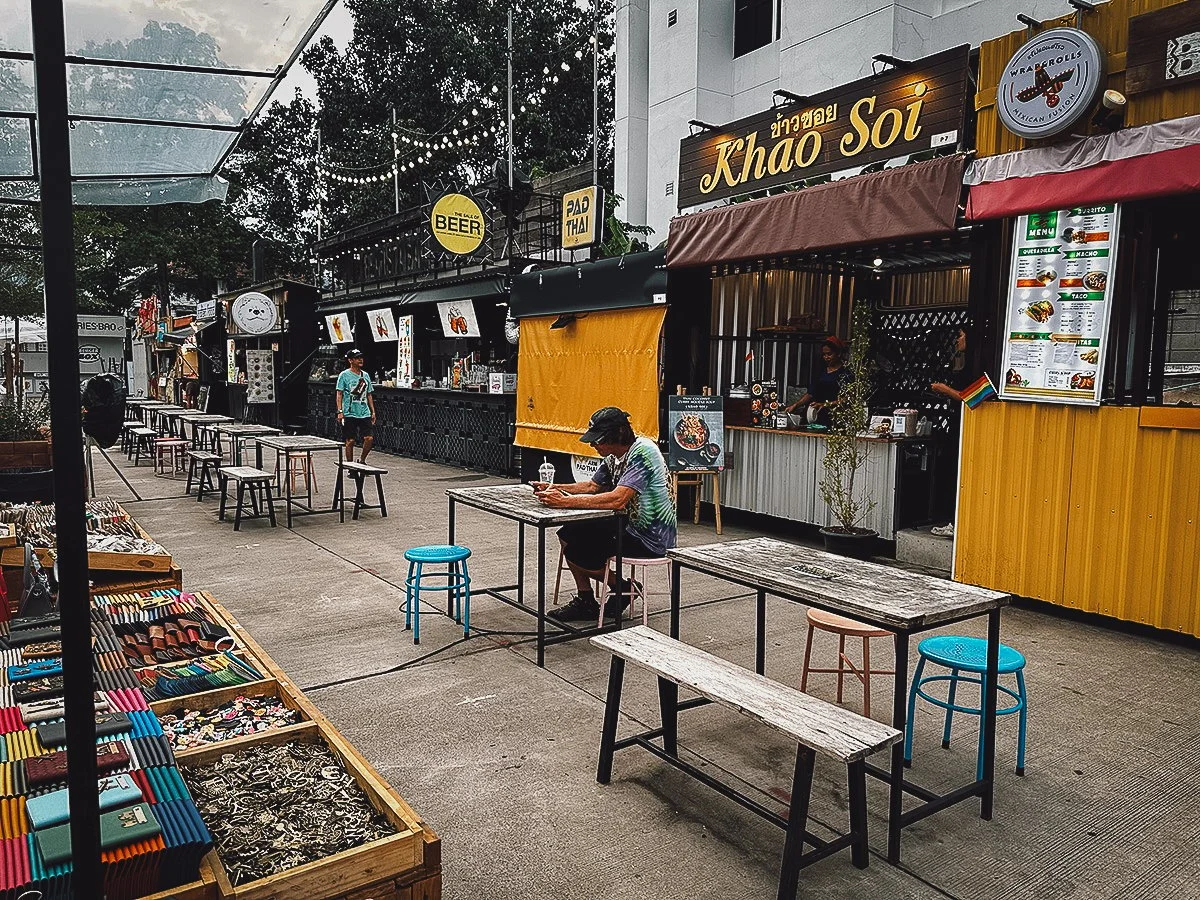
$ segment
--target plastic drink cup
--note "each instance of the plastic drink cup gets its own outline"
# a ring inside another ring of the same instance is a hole
[[[543,462],[539,467],[538,471],[539,475],[539,481],[548,485],[554,484],[555,466],[547,461],[545,457]]]

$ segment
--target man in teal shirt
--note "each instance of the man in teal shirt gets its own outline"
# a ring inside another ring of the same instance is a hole
[[[345,445],[346,461],[353,461],[353,453],[356,440],[362,439],[362,451],[360,462],[364,462],[373,444],[373,428],[376,418],[372,384],[369,376],[363,369],[363,351],[353,348],[346,354],[349,368],[341,373],[337,381],[336,396],[338,409],[337,418],[342,427],[342,434]]]

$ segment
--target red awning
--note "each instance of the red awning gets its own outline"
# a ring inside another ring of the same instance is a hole
[[[1009,217],[1045,209],[1062,209],[1103,203],[1122,202],[1200,192],[1200,115],[1091,137],[1063,145],[1025,150],[975,161],[967,171],[965,179],[970,188],[966,215],[971,221]]]
[[[707,265],[948,233],[955,230],[965,161],[962,155],[953,155],[753,201],[725,206],[672,219],[667,250],[667,268]]]

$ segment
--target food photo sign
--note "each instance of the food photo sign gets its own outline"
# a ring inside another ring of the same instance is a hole
[[[703,396],[673,395],[668,398],[668,415],[669,439],[668,466],[671,471],[721,471],[724,466],[723,398],[716,396]]]
[[[1120,216],[1118,203],[1049,211],[1022,216],[1016,221],[1009,293],[1001,398],[1053,402],[1096,406],[1100,403]]]

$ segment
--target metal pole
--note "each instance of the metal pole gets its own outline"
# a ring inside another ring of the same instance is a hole
[[[593,63],[593,128],[592,135],[593,139],[592,158],[592,185],[599,185],[598,172],[598,127],[599,119],[598,60],[599,46],[598,42],[599,30],[599,0],[593,0],[593,39],[592,43]]]
[[[318,242],[322,239],[322,191],[321,168],[322,137],[320,128],[318,124],[317,129],[316,163],[317,165],[316,182],[317,218],[316,225]]]
[[[33,43],[43,229],[44,280],[46,301],[49,386],[52,398],[51,413],[59,583],[59,603],[63,650],[65,714],[72,727],[68,730],[70,829],[73,851],[72,888],[75,898],[95,898],[102,883],[98,823],[98,798],[85,513],[83,439],[80,400],[80,370],[77,343],[77,310],[63,0],[30,0]]]
[[[397,118],[396,109],[393,104],[391,108],[393,151],[393,171],[395,212],[397,215],[400,211],[400,202],[398,152],[398,135],[396,129]]]
[[[511,192],[513,186],[513,157],[514,153],[513,142],[513,16],[510,5],[507,16],[507,152],[508,186]]]
[[[14,401],[16,406],[19,410],[23,405],[24,386],[21,371],[20,342],[20,316],[14,318],[13,366],[14,380]]]

